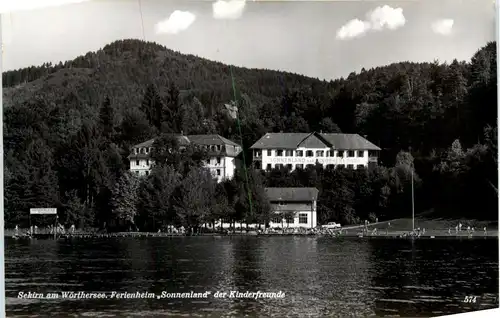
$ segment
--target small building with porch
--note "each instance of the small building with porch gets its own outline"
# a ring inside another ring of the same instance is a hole
[[[315,228],[317,225],[317,202],[319,191],[317,188],[311,187],[288,187],[276,188],[266,188],[265,190],[271,204],[275,216],[271,218],[270,225],[271,228]]]

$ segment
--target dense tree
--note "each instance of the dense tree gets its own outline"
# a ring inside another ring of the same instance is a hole
[[[156,166],[153,170],[151,175],[141,183],[139,191],[139,222],[143,228],[156,231],[156,230],[165,228],[169,225],[173,225],[176,220],[176,216],[171,206],[171,198],[173,193],[180,183],[182,176],[170,166]]]
[[[156,137],[154,157],[156,167],[150,176],[141,181],[138,201],[145,205],[136,218],[144,226],[155,229],[179,220],[187,224],[224,218],[231,222],[266,217],[262,186],[313,186],[320,188],[319,221],[338,220],[349,223],[375,216],[386,218],[406,216],[411,207],[411,171],[414,171],[415,205],[417,212],[430,211],[439,216],[465,216],[474,213],[475,218],[496,218],[498,201],[497,158],[497,98],[496,43],[489,43],[475,53],[470,62],[397,63],[352,73],[346,78],[324,81],[284,72],[233,67],[231,72],[224,64],[172,51],[157,44],[134,40],[112,42],[102,49],[63,63],[41,65],[3,73],[4,96],[5,218],[7,226],[26,222],[29,209],[32,205],[60,207],[65,221],[97,226],[109,221],[114,189],[127,168],[131,146]],[[180,217],[188,204],[181,192],[186,191],[186,198],[196,195],[188,191],[186,178],[201,187],[210,183],[200,169],[207,155],[203,150],[188,144],[183,148],[171,138],[172,134],[217,133],[243,144],[242,158],[250,166],[251,154],[248,149],[265,132],[289,132],[312,131],[358,133],[382,148],[379,168],[351,171],[344,169],[330,171],[317,167],[292,172],[274,171],[263,174],[262,181],[249,169],[248,186],[242,169],[238,170],[236,180],[223,182],[220,186],[207,187],[206,193],[212,193],[211,213]],[[154,189],[170,182],[172,186],[163,193]],[[172,192],[176,200],[176,208],[171,204]],[[234,78],[236,97],[231,83]]]

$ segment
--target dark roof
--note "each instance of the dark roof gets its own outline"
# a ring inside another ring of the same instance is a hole
[[[339,133],[335,134],[309,133],[268,133],[251,146],[251,149],[295,149],[299,147],[312,148],[330,147],[341,150],[381,150],[381,149],[358,134],[343,134]]]
[[[349,149],[358,150],[382,150],[380,148],[363,137],[357,134],[352,134],[330,133],[324,133],[319,135],[327,141],[327,142],[331,144],[334,149],[345,150]]]
[[[236,146],[241,148],[241,146],[232,141],[219,135],[213,134],[211,135],[191,135],[185,136],[181,135],[177,135],[179,139],[180,145],[186,145],[191,143],[201,145],[227,145]],[[132,148],[152,147],[154,143],[155,139],[151,139],[144,142],[133,146]]]
[[[318,196],[319,191],[315,188],[297,188],[288,187],[284,188],[265,188],[266,193],[270,201],[307,201],[316,200]]]
[[[221,136],[216,134],[213,134],[209,135],[188,135],[187,138],[192,142],[195,144],[202,145],[229,145],[241,147],[241,146],[232,141]]]
[[[136,145],[131,148],[143,148],[152,147],[153,143],[154,143],[155,139],[151,139],[149,140],[148,140],[142,143]]]
[[[260,149],[275,148],[294,149],[310,134],[306,133],[267,133],[262,137],[255,143],[250,147],[253,148]]]
[[[134,153],[130,154],[127,158],[131,160],[145,159],[149,159],[150,157],[150,155],[148,154],[132,154]]]

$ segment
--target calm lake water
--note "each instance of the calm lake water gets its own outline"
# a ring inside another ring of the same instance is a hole
[[[289,237],[175,237],[169,238],[75,239],[71,241],[37,240],[14,240],[6,237],[6,285],[8,317],[149,317],[153,316],[184,317],[239,317],[247,315],[253,317],[355,317],[380,316],[435,316],[498,307],[498,238],[459,239],[409,240],[384,239]],[[73,291],[102,292],[191,292],[241,291],[284,292],[286,297],[279,299],[160,299],[94,300],[40,299],[17,299],[18,292],[50,292]],[[476,303],[463,303],[465,296],[476,296]]]

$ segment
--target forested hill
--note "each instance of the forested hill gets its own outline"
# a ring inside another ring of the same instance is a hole
[[[41,66],[5,72],[3,76],[3,88],[16,88],[6,90],[7,99],[12,96],[22,101],[36,93],[49,93],[53,89],[59,93],[55,97],[60,98],[74,92],[87,97],[90,93],[100,97],[107,95],[124,107],[133,107],[140,103],[146,86],[153,83],[157,86],[160,94],[166,94],[169,84],[174,84],[182,91],[186,90],[196,95],[204,105],[208,104],[226,102],[233,96],[230,70],[227,65],[191,55],[182,54],[155,43],[136,40],[122,40],[111,43],[97,52],[90,52],[73,60],[55,65],[47,62]],[[285,88],[310,88],[313,84],[326,87],[328,83],[296,74],[266,70],[242,68],[235,67],[233,71],[239,89],[258,100],[264,100],[281,95]]]
[[[180,54],[157,44],[135,40],[123,40],[111,43],[100,50],[57,65],[48,64],[3,73],[4,97],[6,173],[7,193],[6,209],[15,214],[42,200],[64,204],[74,190],[79,200],[90,206],[88,191],[93,186],[96,198],[103,187],[112,188],[113,181],[97,174],[83,176],[78,180],[68,180],[68,171],[79,172],[73,161],[64,156],[95,153],[105,157],[94,165],[107,165],[116,178],[126,170],[129,145],[144,141],[162,132],[181,131],[187,134],[218,133],[236,141],[240,140],[235,122],[227,115],[224,105],[235,101],[230,68],[226,65],[191,55]],[[437,170],[459,188],[448,190],[446,197],[477,194],[490,195],[492,185],[496,186],[496,142],[497,96],[496,43],[490,42],[476,52],[470,61],[454,61],[448,64],[402,62],[349,74],[348,78],[331,81],[323,81],[295,74],[268,70],[233,67],[244,147],[248,147],[267,131],[308,132],[313,131],[359,133],[381,147],[383,166],[394,167],[399,151],[409,151],[415,158],[415,166],[423,181],[423,191],[437,198],[435,187],[444,185],[435,180]],[[45,189],[33,197],[23,192],[22,184],[36,178]],[[104,134],[114,147],[103,149],[92,149],[99,146],[98,141]],[[53,182],[58,193],[43,194]],[[43,170],[48,172],[43,177],[33,175]],[[428,201],[428,206],[435,207],[435,198]],[[75,188],[80,183],[88,189]],[[481,202],[495,202],[489,197]]]

